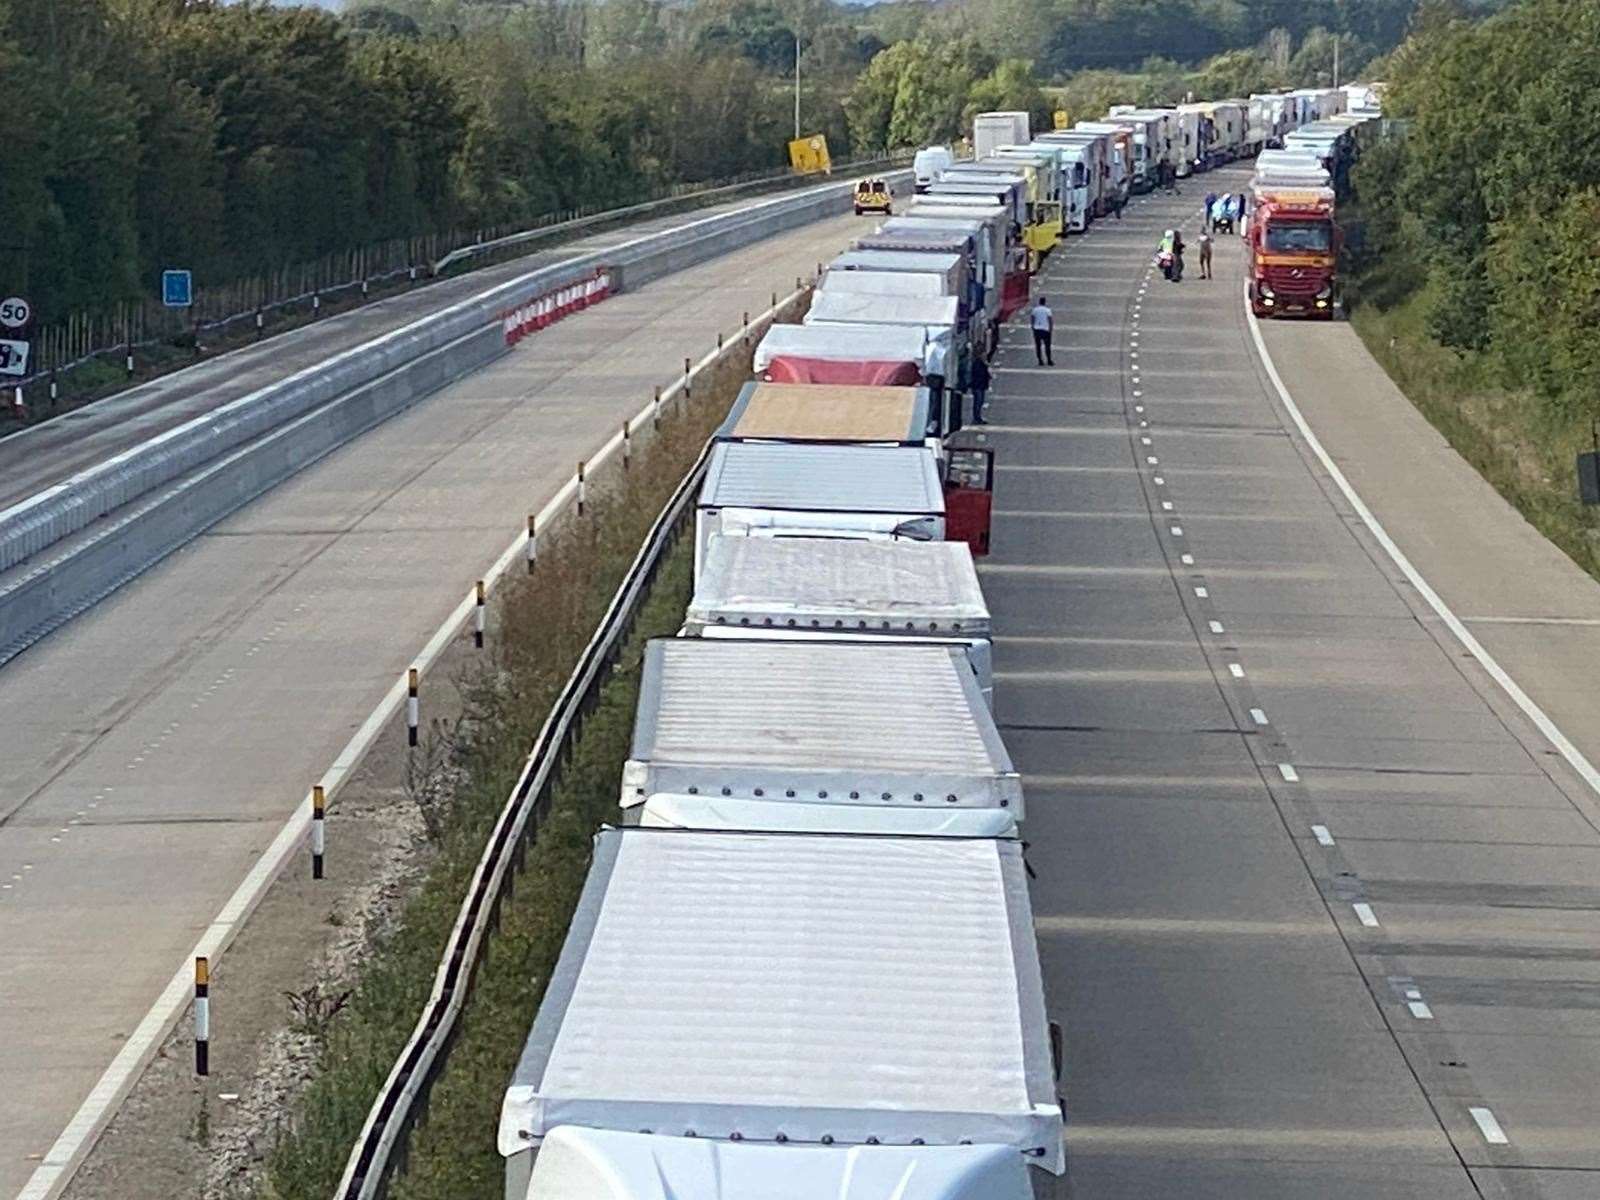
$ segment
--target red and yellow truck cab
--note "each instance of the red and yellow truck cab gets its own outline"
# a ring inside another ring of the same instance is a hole
[[[1335,195],[1332,188],[1256,186],[1248,228],[1249,274],[1249,298],[1255,316],[1306,316],[1330,318],[1334,315],[1338,282],[1336,270],[1341,237],[1334,219]]]

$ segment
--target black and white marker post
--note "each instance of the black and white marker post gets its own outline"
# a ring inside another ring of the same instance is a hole
[[[322,880],[324,876],[325,826],[326,799],[324,786],[319,784],[313,786],[312,799],[313,806],[311,835],[312,857],[312,875],[314,880]]]
[[[419,670],[414,667],[408,670],[407,724],[408,728],[408,745],[414,747],[418,745],[419,705]]]
[[[535,573],[537,556],[537,519],[536,514],[529,514],[527,521],[527,531],[526,556],[527,571],[530,576]]]
[[[195,1038],[195,1068],[197,1076],[206,1077],[209,1073],[209,965],[207,956],[197,956],[195,960],[194,1018]]]
[[[476,582],[474,620],[474,646],[479,649],[483,648],[484,643],[486,620],[486,582],[480,579]]]

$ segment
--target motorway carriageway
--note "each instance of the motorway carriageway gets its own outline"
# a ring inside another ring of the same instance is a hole
[[[798,194],[785,191],[775,196],[747,195],[714,206],[622,225],[471,272],[450,276],[277,335],[151,381],[0,439],[0,509],[20,502],[80,471],[176,426],[363,343],[526,274],[651,234],[687,226],[711,217]],[[786,293],[793,284],[776,271],[767,285]],[[751,311],[765,310],[767,293]],[[815,262],[805,265],[804,275],[814,272]]]
[[[1197,278],[1199,196],[1247,178],[1236,169],[1134,205],[1055,254],[1038,282],[1056,310],[1055,369],[1036,368],[1023,324],[1007,328],[985,440],[998,454],[994,552],[981,569],[995,621],[997,718],[1027,787],[1034,903],[1051,1016],[1065,1025],[1069,1174],[1060,1192],[1085,1200],[1592,1198],[1600,1194],[1600,858],[1595,795],[1406,576],[1303,434],[1262,366],[1241,300],[1243,254],[1237,238],[1219,237],[1216,281]],[[1411,415],[1362,424],[1349,415],[1404,404],[1352,343],[1348,327],[1283,323],[1264,328],[1286,377],[1387,517],[1446,575],[1456,603],[1511,590],[1524,553],[1561,575],[1534,535]],[[1540,597],[1567,596],[1571,636],[1595,635],[1596,587],[1571,565]],[[1184,220],[1191,274],[1175,286],[1148,269],[1162,227]],[[1523,655],[1520,683],[1576,713],[1570,669]],[[1475,508],[1434,513],[1430,496],[1460,494]]]
[[[573,471],[684,367],[713,349],[717,332],[737,332],[743,312],[760,313],[875,222],[846,216],[815,223],[622,294],[524,340],[511,354],[379,426],[239,511],[0,670],[0,1105],[0,1198],[16,1196],[214,918],[304,798],[468,590]]]

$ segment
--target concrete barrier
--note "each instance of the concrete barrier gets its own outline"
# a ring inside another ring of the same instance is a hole
[[[615,289],[633,287],[779,233],[849,209],[851,184],[842,182],[779,197],[590,253],[529,273],[339,354],[142,443],[0,513],[0,654],[1,664],[241,506],[352,438],[505,352],[503,314],[532,298],[609,266]]]

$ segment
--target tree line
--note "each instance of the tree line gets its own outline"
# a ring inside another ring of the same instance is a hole
[[[1595,332],[1600,326],[1600,260],[1594,249],[1600,224],[1600,143],[1591,134],[1600,124],[1600,7],[1591,0],[1523,0],[1481,22],[1452,0],[1429,0],[1408,40],[1389,57],[1386,114],[1403,120],[1405,135],[1389,138],[1366,155],[1354,176],[1365,224],[1364,252],[1385,265],[1387,276],[1423,293],[1430,334],[1458,352],[1481,352],[1510,388],[1530,387],[1558,422],[1594,411],[1600,368]]]
[[[798,0],[785,10],[759,0],[699,0],[689,9],[648,0],[491,4],[430,0],[355,7],[344,13],[212,0],[0,0],[0,77],[6,80],[8,144],[0,190],[0,292],[27,294],[44,322],[152,293],[163,268],[193,268],[199,287],[392,239],[452,229],[514,225],[557,210],[635,203],[679,182],[719,179],[782,166],[792,128],[794,39],[785,21],[802,27],[802,116],[848,148],[840,97],[881,43],[857,31],[828,0]]]
[[[239,0],[0,0],[0,66],[8,101],[6,169],[0,173],[0,291],[28,295],[45,322],[154,293],[162,268],[192,268],[200,288],[387,241],[443,231],[520,225],[557,210],[630,204],[676,185],[782,167],[793,128],[793,77],[799,55],[802,132],[826,134],[836,159],[958,137],[981,108],[1027,108],[1043,123],[1056,104],[1040,81],[1154,51],[1197,63],[1215,47],[1225,52],[1199,68],[1156,59],[1132,99],[1167,100],[1199,70],[1204,94],[1244,91],[1294,46],[1279,75],[1303,76],[1340,36],[1350,56],[1386,48],[1405,0],[1336,0],[1310,7],[1268,0],[984,0],[900,0],[864,8],[816,0],[351,0],[341,13]],[[1093,71],[1070,82],[1107,89],[1123,81]]]

